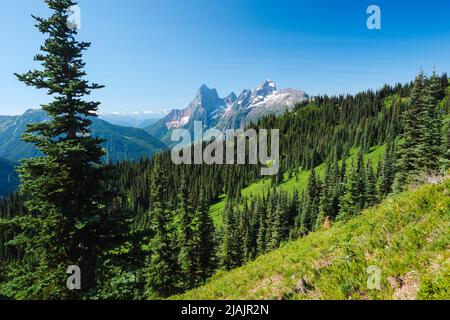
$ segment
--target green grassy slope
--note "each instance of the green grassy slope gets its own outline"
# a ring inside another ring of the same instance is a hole
[[[242,267],[228,272],[219,272],[205,285],[174,298],[183,299],[450,299],[450,199],[450,179],[439,185],[424,185],[417,189],[387,199],[382,203],[345,222],[335,223],[330,229],[313,232],[304,238],[289,243],[277,250],[262,256]],[[368,266],[377,266],[380,271],[380,289],[369,289],[367,283],[371,274],[367,273]]]
[[[311,171],[309,170],[303,170],[293,174],[291,178],[288,178],[287,172],[284,176],[284,181],[278,188],[291,194],[297,189],[300,192],[306,188],[308,179]],[[255,196],[267,194],[271,187],[271,180],[267,178],[258,180],[242,190],[242,196],[244,197],[251,198]],[[210,213],[216,226],[220,226],[222,223],[221,215],[224,209],[226,201],[226,197],[223,195],[220,200],[220,201],[214,204],[210,208]],[[370,152],[364,155],[364,160],[367,161],[370,157],[375,169],[379,160],[382,160],[386,151],[386,145],[373,148]],[[348,168],[350,166],[352,159],[356,159],[358,154],[358,149],[353,149],[349,158],[348,158],[346,163]],[[323,178],[325,171],[325,165],[322,164],[315,168],[316,173]]]

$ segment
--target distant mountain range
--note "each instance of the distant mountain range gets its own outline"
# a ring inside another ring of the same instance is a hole
[[[92,117],[93,122],[91,126],[93,135],[107,140],[103,145],[107,152],[105,160],[117,161],[130,160],[138,160],[144,157],[151,157],[155,152],[166,149],[171,144],[170,137],[173,129],[184,128],[193,132],[194,121],[202,121],[205,129],[216,127],[221,130],[232,128],[242,128],[264,116],[270,114],[278,115],[293,108],[295,104],[308,98],[307,94],[300,90],[288,89],[278,90],[274,82],[268,80],[252,90],[245,89],[238,96],[233,92],[223,98],[219,97],[216,89],[212,89],[205,85],[200,87],[193,101],[184,109],[175,109],[160,119],[155,118],[163,116],[164,112],[122,113],[104,114],[99,112],[99,117]],[[39,156],[39,152],[32,144],[23,142],[21,138],[29,123],[48,121],[50,117],[42,110],[29,110],[20,116],[0,116],[0,157],[14,163],[24,158]],[[8,166],[3,163],[4,167]]]
[[[107,140],[103,145],[107,152],[106,160],[116,161],[129,160],[138,160],[144,157],[150,157],[156,152],[166,148],[165,144],[147,132],[141,129],[115,125],[95,117],[91,117],[92,123],[91,128],[93,135]],[[39,156],[39,152],[32,144],[21,141],[21,137],[29,123],[41,122],[49,120],[48,115],[42,110],[29,110],[20,116],[0,116],[0,157],[16,163],[23,158]]]
[[[162,111],[147,111],[143,112],[138,112],[126,113],[120,112],[108,113],[104,113],[100,112],[98,115],[99,118],[113,124],[129,127],[144,128],[152,125],[162,118],[167,114]]]
[[[15,164],[5,159],[0,158],[0,198],[6,196],[18,188],[19,182],[18,176],[14,168]]]
[[[205,129],[214,127],[221,130],[242,128],[264,116],[271,114],[279,115],[288,110],[292,110],[295,104],[308,98],[307,94],[301,90],[289,89],[278,90],[274,82],[267,80],[253,90],[244,89],[238,96],[233,92],[223,98],[219,97],[216,89],[212,89],[205,85],[200,87],[193,101],[184,109],[174,109],[163,118],[154,124],[144,129],[170,146],[170,141],[172,129],[183,128],[193,131],[194,121],[202,121]]]

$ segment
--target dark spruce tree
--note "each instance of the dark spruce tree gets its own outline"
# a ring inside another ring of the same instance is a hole
[[[321,184],[320,179],[317,175],[314,169],[313,169],[310,174],[308,181],[307,189],[308,193],[307,203],[305,215],[305,224],[304,226],[306,230],[311,231],[313,230],[316,224],[317,218],[319,214],[320,200],[321,188]]]
[[[266,243],[265,243],[267,228],[266,210],[262,199],[258,198],[258,201],[256,202],[255,209],[256,214],[259,221],[257,234],[256,239],[256,244],[257,248],[256,251],[258,255],[265,253],[266,249]]]
[[[245,262],[251,260],[251,255],[252,249],[251,244],[250,223],[251,215],[248,207],[248,203],[246,199],[243,199],[243,209],[240,213],[239,218],[239,236],[241,240],[242,244],[243,260]]]
[[[179,267],[177,257],[179,252],[176,242],[178,237],[175,229],[172,212],[169,210],[166,199],[167,189],[167,180],[165,174],[162,170],[160,156],[155,156],[151,179],[151,206],[150,213],[151,228],[153,232],[153,237],[150,242],[151,253],[147,265],[144,270],[146,281],[146,294],[152,298],[159,298],[166,297],[178,292],[179,282]]]
[[[365,192],[366,196],[365,202],[365,207],[369,207],[374,205],[378,203],[377,192],[377,180],[371,160],[369,159],[367,163],[366,174]]]
[[[398,171],[395,179],[394,188],[396,192],[402,191],[405,185],[412,180],[413,176],[420,171],[419,160],[424,158],[423,153],[424,151],[419,142],[422,138],[421,135],[423,131],[422,127],[424,112],[422,97],[424,93],[425,79],[424,73],[420,72],[416,78],[411,93],[411,99],[409,109],[404,113],[403,126],[403,131],[398,150]]]
[[[345,178],[344,188],[344,192],[340,200],[340,211],[338,217],[340,219],[346,219],[358,213],[358,208],[360,197],[359,181],[358,168],[352,160],[352,163],[349,171]]]
[[[199,245],[199,271],[200,279],[203,283],[213,273],[215,266],[215,261],[214,257],[215,249],[215,231],[213,222],[209,213],[209,207],[206,198],[204,189],[201,189],[196,211],[197,220],[199,225],[198,231]]]
[[[76,41],[77,30],[68,25],[68,9],[77,3],[70,0],[45,0],[53,14],[48,18],[34,17],[38,30],[48,36],[34,60],[40,62],[43,68],[16,75],[26,85],[47,90],[48,95],[52,95],[55,100],[41,107],[51,116],[49,121],[30,125],[22,140],[32,143],[43,153],[43,157],[23,160],[19,170],[21,179],[21,192],[28,195],[25,205],[29,214],[9,222],[16,225],[18,232],[11,244],[22,248],[25,257],[12,282],[21,282],[27,298],[78,298],[94,289],[96,281],[96,270],[99,255],[106,239],[104,226],[109,218],[104,196],[101,191],[104,178],[103,171],[99,165],[104,152],[100,146],[101,140],[91,136],[89,117],[94,117],[100,102],[87,102],[83,98],[103,86],[89,83],[86,79],[85,64],[82,59],[82,52],[89,47],[90,43]],[[69,265],[78,265],[81,269],[81,290],[68,291],[66,284],[66,271]]]
[[[332,208],[333,202],[332,204],[333,199],[332,194],[334,190],[333,182],[332,169],[331,159],[327,160],[325,165],[326,167],[324,180],[322,188],[322,192],[320,198],[320,203],[319,214],[316,220],[315,229],[319,229],[321,228],[326,217],[331,217],[333,209]]]
[[[195,210],[187,190],[185,179],[182,177],[180,189],[178,196],[177,210],[178,238],[178,245],[180,249],[178,256],[178,262],[180,266],[181,276],[181,282],[183,289],[187,290],[192,288],[201,283],[200,255],[201,253],[200,226],[201,220],[197,210]]]
[[[414,85],[411,91],[411,99],[409,108],[405,115],[404,122],[404,130],[399,149],[399,156],[398,171],[395,183],[395,191],[401,191],[409,183],[417,179],[420,173],[437,173],[444,154],[442,136],[442,112],[438,107],[438,101],[442,89],[439,78],[435,74],[428,80],[422,70],[415,80]]]
[[[386,153],[384,157],[384,162],[379,162],[380,168],[378,171],[379,178],[378,185],[378,192],[380,199],[385,197],[392,192],[392,187],[394,180],[396,171],[395,162],[395,146],[393,142],[389,142],[387,148]]]
[[[363,150],[361,149],[358,155],[357,166],[357,176],[358,174],[357,183],[357,187],[358,205],[358,209],[360,210],[364,209],[366,201],[366,175],[364,165],[363,154]]]
[[[243,256],[242,252],[241,239],[239,239],[238,220],[239,215],[239,211],[237,208],[233,208],[235,204],[228,203],[225,208],[223,218],[223,232],[222,245],[220,255],[221,260],[220,264],[223,269],[228,270],[232,269],[241,265]]]
[[[439,99],[442,94],[443,88],[441,88],[440,78],[434,72],[429,81],[429,83],[425,91],[424,102],[426,109],[428,121],[428,125],[425,126],[425,149],[428,150],[424,163],[424,167],[431,172],[439,172],[440,166],[444,153],[442,135],[443,137],[443,127],[442,110],[439,109],[438,105]]]
[[[270,231],[271,233],[270,241],[268,245],[269,250],[273,250],[277,249],[285,238],[287,233],[286,229],[287,225],[286,210],[286,200],[283,194],[281,192],[276,200],[276,204],[274,208],[274,211],[272,215],[272,223]]]

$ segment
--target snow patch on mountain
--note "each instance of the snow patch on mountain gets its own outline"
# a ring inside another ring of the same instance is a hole
[[[252,90],[244,89],[238,96],[233,92],[224,98],[220,98],[216,90],[205,85],[200,87],[193,101],[184,109],[174,109],[158,122],[145,130],[167,142],[170,138],[170,130],[178,128],[189,128],[192,130],[194,121],[202,121],[205,128],[210,128],[215,127],[221,130],[242,128],[264,116],[272,113],[278,115],[288,110],[292,110],[296,103],[301,102],[309,97],[304,91],[287,88],[289,89],[278,90],[276,85],[272,80],[267,80]]]
[[[167,123],[167,127],[170,128],[179,128],[183,126],[189,122],[190,117],[191,116],[187,115],[178,120],[176,119]]]

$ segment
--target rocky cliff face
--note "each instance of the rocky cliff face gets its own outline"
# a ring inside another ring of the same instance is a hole
[[[193,101],[184,109],[179,109],[173,110],[165,117],[152,126],[146,128],[146,130],[166,143],[170,143],[170,135],[172,130],[178,128],[193,129],[193,125],[194,121],[202,121],[204,129],[215,127],[222,130],[242,128],[264,116],[272,113],[278,115],[288,110],[292,110],[295,104],[308,98],[307,94],[301,90],[288,89],[278,90],[274,82],[267,80],[253,90],[245,89],[238,96],[233,92],[224,98],[220,98],[215,88],[211,89],[204,85],[200,87]]]

